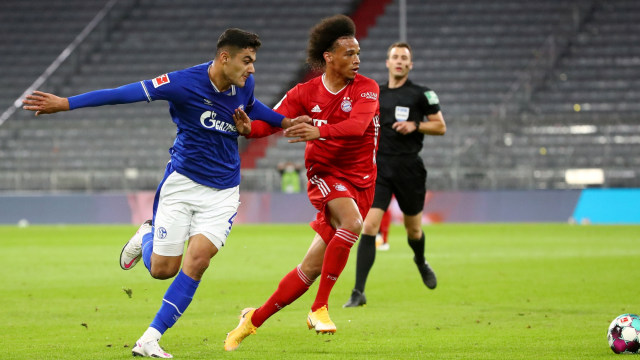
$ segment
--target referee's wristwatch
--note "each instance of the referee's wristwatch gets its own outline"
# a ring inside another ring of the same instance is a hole
[[[420,123],[421,125],[421,120],[417,119],[414,122],[416,126],[416,131],[419,131]]]

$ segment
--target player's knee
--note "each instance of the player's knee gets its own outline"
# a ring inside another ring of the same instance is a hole
[[[363,222],[361,218],[352,218],[350,219],[346,219],[348,220],[342,222],[340,228],[342,228],[358,235],[360,234],[363,228]]]
[[[407,228],[407,235],[409,239],[420,239],[422,235],[422,229],[421,227],[418,227],[414,228]]]
[[[174,277],[177,273],[179,269],[174,269],[170,267],[159,267],[161,266],[154,267],[152,263],[150,273],[153,278],[162,280],[167,279]]]
[[[188,257],[185,261],[183,267],[183,271],[189,276],[195,279],[200,279],[204,273],[208,268],[210,264],[211,258],[204,254],[196,254]]]
[[[374,223],[369,221],[365,221],[363,225],[363,227],[362,231],[364,234],[371,235],[376,235],[379,231],[380,227],[380,223]]]

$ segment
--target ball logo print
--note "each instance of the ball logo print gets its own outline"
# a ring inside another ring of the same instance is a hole
[[[618,354],[637,354],[640,350],[640,316],[633,314],[624,314],[615,318],[610,325],[607,334],[608,342],[612,351]]]
[[[167,234],[167,230],[163,227],[159,227],[157,230],[156,234],[159,239],[163,239],[166,238]]]

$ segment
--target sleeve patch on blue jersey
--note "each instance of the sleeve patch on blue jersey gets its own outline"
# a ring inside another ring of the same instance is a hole
[[[167,73],[162,75],[157,77],[152,80],[152,82],[154,86],[154,88],[157,88],[165,84],[171,83]]]

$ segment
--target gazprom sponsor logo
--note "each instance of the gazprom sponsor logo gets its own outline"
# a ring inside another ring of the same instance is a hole
[[[216,119],[217,114],[213,111],[206,111],[201,114],[200,121],[202,126],[208,129],[214,129],[219,131],[231,133],[234,132],[238,132],[235,126],[224,121]]]

